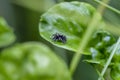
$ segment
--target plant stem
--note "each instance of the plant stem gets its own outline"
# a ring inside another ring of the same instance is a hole
[[[70,70],[71,74],[73,74],[78,64],[80,58],[82,54],[81,54],[86,46],[90,38],[90,37],[92,34],[95,28],[98,23],[98,22],[101,18],[98,13],[95,13],[94,18],[93,16],[92,22],[88,27],[84,36],[79,47],[77,52],[76,53],[73,57],[73,59],[70,66]],[[98,18],[98,16],[99,16],[99,17]]]
[[[115,46],[115,47],[111,53],[111,54],[106,63],[101,73],[101,75],[98,79],[98,80],[102,80],[101,79],[104,75],[109,65],[110,64],[113,57],[116,51],[117,50],[120,43],[120,36],[119,38]]]
[[[87,29],[83,37],[81,42],[80,43],[79,47],[76,53],[73,57],[72,61],[70,65],[70,72],[72,76],[77,66],[82,55],[81,53],[85,52],[83,51],[87,45],[89,41],[91,36],[95,29],[98,23],[99,23],[101,19],[100,12],[102,14],[104,9],[106,8],[103,6],[99,6],[96,12],[95,12],[91,21],[87,28]],[[103,0],[103,2],[107,3],[110,1],[108,0]]]
[[[104,3],[98,0],[93,0],[95,1],[100,4],[101,4],[111,10],[119,14],[120,14],[120,11]]]

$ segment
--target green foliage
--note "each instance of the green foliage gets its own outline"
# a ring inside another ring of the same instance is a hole
[[[91,54],[91,59],[89,60],[84,60],[91,63],[100,64],[102,66],[104,66],[106,62],[106,61],[108,58],[111,52],[114,48],[113,45],[116,41],[115,37],[113,35],[106,31],[102,30],[98,30],[95,34],[94,33],[90,42],[89,41],[89,46],[90,46],[89,50]]]
[[[78,2],[64,2],[56,5],[41,16],[41,18],[39,28],[40,33],[43,38],[55,45],[69,50],[75,51],[77,50],[79,45],[78,45],[80,42],[87,26],[91,19],[94,13],[95,9],[95,8],[90,5],[86,3]],[[54,42],[51,38],[52,35],[56,33],[58,33],[62,35],[66,36],[67,40],[66,44],[64,44],[60,42]]]
[[[3,47],[8,45],[14,42],[15,40],[15,36],[12,29],[9,27],[5,20],[1,17],[0,18],[0,47]]]
[[[18,44],[13,47],[3,50],[1,55],[0,56],[0,80],[71,80],[69,72],[66,65],[62,59],[61,59],[57,56],[46,46],[40,43],[34,42],[26,42],[28,43]]]
[[[119,63],[114,63],[114,65],[112,67],[111,72],[111,76],[113,80],[120,80],[120,63],[118,62]]]
[[[120,74],[119,76],[120,72],[120,46],[118,46],[118,48],[112,60],[110,68],[111,68],[111,76],[113,80],[120,80]],[[115,46],[115,44],[109,48],[108,47],[108,51],[106,52],[111,52]]]
[[[48,11],[43,14],[39,22],[39,32],[42,37],[49,42],[53,44],[55,48],[59,47],[76,52],[75,57],[74,56],[72,61],[74,66],[73,65],[72,69],[70,64],[70,70],[68,70],[67,66],[63,60],[57,56],[48,47],[43,44],[36,42],[31,42],[20,44],[14,45],[13,47],[6,49],[3,50],[0,55],[0,80],[71,80],[71,77],[72,74],[75,70],[80,58],[80,55],[84,54],[87,55],[85,60],[83,60],[91,64],[97,69],[98,73],[101,78],[105,77],[105,79],[110,80],[112,80],[107,77],[109,76],[114,80],[120,80],[120,47],[115,48],[116,46],[117,37],[113,36],[112,34],[107,31],[109,31],[117,35],[120,35],[119,28],[120,27],[114,27],[113,23],[114,24],[118,26],[119,26],[119,17],[115,14],[112,13],[116,12],[119,16],[120,12],[120,11],[109,6],[107,4],[101,3],[103,1],[95,0],[96,1],[90,0],[80,0],[82,1],[86,1],[92,3],[97,2],[102,5],[97,10],[91,5],[87,3],[74,1],[75,2],[66,2],[60,3],[56,5],[51,8],[50,7],[56,3],[57,2],[61,2],[65,0],[32,0],[11,0],[11,2],[29,9],[39,12],[40,14],[47,10],[48,10]],[[15,41],[15,36],[12,29],[11,29],[3,18],[0,18],[0,48],[9,45]],[[28,31],[32,33],[27,33],[28,37],[24,37],[25,39],[30,36],[31,37],[35,38],[33,30],[30,27],[33,22],[31,24],[28,20],[36,21],[33,18],[33,14],[31,18],[31,12],[29,12],[25,11],[25,14],[28,14],[29,20],[24,19],[24,21],[28,23],[27,25],[23,24],[25,26],[29,26]],[[111,56],[111,52],[112,52],[116,49],[117,49],[113,57],[111,57],[112,60],[113,61],[109,60],[109,56]],[[102,13],[104,9],[103,5],[107,7],[107,15],[106,13],[101,15],[100,13]],[[56,39],[60,39],[55,41],[55,37],[53,40],[53,35],[54,37],[56,33],[57,35]],[[102,76],[102,71],[106,72],[107,76],[103,74]],[[107,23],[102,19],[102,16],[106,19]],[[63,56],[62,52],[56,51],[56,54],[61,53]],[[108,66],[106,68],[106,62],[109,62]],[[109,2],[109,0],[102,0],[106,2],[105,3]],[[111,69],[109,70],[111,71],[107,72],[107,68]],[[79,76],[80,75],[80,71],[78,71]],[[82,45],[82,43],[86,45],[86,46]],[[116,1],[117,3],[120,1]],[[86,35],[87,33],[88,31],[88,35]],[[108,10],[109,8],[111,11]],[[20,30],[23,31],[23,29]],[[78,54],[81,53],[83,54]],[[76,80],[76,76],[75,79]]]
[[[86,3],[80,2],[76,2],[77,1],[73,2],[64,2],[56,5],[50,9],[45,13],[41,16],[40,24],[39,27],[40,35],[45,39],[54,45],[66,49],[77,52],[79,45],[78,46],[79,42],[81,45],[81,41],[88,25],[95,12],[96,11],[94,7]],[[100,67],[103,68],[105,66],[106,62],[108,59],[111,53],[114,49],[114,45],[115,45],[117,39],[112,34],[107,31],[103,29],[100,29],[108,25],[102,20],[101,19],[97,27],[99,27],[101,28],[97,29],[94,31],[90,39],[90,41],[83,53],[89,55],[89,59],[88,57],[85,61],[96,65],[95,66],[98,70]],[[111,65],[113,65],[117,62],[115,61],[119,61],[119,53],[118,49],[110,65],[110,69],[114,69],[110,72],[112,74],[113,80],[115,76],[116,77],[117,73],[114,77],[114,71],[116,71]],[[66,36],[67,40],[67,42],[65,43],[60,42],[62,41],[54,41],[52,38],[53,35],[55,34],[58,33],[64,36]],[[114,80],[119,80],[119,78],[117,75],[117,79]]]
[[[120,60],[120,45],[119,45],[117,50],[116,53],[115,53],[113,58],[112,61],[117,62],[119,62]],[[112,51],[114,48],[116,43],[114,43],[111,47],[107,48],[107,56],[111,55],[108,53],[112,52]]]

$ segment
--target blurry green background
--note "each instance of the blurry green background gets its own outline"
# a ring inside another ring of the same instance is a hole
[[[0,16],[4,17],[9,25],[12,27],[13,27],[15,33],[17,37],[17,39],[15,43],[18,43],[30,41],[36,41],[43,42],[43,43],[48,45],[51,49],[58,53],[57,55],[61,56],[65,61],[68,65],[69,66],[72,57],[74,53],[70,51],[65,50],[52,45],[48,42],[44,40],[44,39],[40,37],[39,33],[38,28],[39,23],[41,14],[42,14],[46,11],[51,7],[56,4],[60,2],[67,1],[75,1],[73,0],[0,0]],[[86,63],[81,60],[74,75],[74,80],[97,80],[98,75],[97,74],[95,70],[91,65]],[[106,21],[113,24],[117,26],[118,25],[120,24],[120,15],[108,9],[106,9],[103,16]],[[119,10],[120,10],[120,0],[111,0],[109,5],[110,5],[115,8]],[[96,7],[99,4],[93,1],[95,0],[79,0],[77,1],[87,2],[91,4]],[[83,58],[81,59],[84,59],[84,55]]]

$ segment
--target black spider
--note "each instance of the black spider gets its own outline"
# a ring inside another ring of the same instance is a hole
[[[52,40],[56,42],[59,42],[66,43],[67,39],[65,38],[67,37],[58,33],[56,33],[52,35]]]

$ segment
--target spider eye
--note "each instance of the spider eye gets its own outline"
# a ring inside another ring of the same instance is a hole
[[[55,42],[59,42],[66,43],[67,39],[66,40],[66,36],[63,35],[58,33],[56,33],[52,35],[52,40]]]

